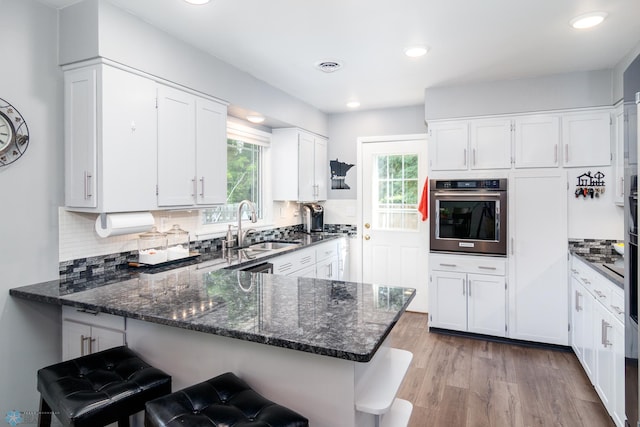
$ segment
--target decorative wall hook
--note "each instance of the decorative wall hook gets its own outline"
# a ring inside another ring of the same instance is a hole
[[[576,198],[581,196],[584,198],[590,197],[591,198],[599,198],[601,194],[604,194],[606,188],[604,178],[605,174],[599,171],[592,175],[591,171],[589,171],[580,175],[576,179],[577,181],[575,193],[574,192]]]

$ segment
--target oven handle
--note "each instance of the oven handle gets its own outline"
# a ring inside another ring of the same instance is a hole
[[[502,193],[496,192],[476,192],[463,191],[459,192],[435,192],[433,196],[442,196],[465,197],[481,197],[485,196],[494,197],[500,197]]]

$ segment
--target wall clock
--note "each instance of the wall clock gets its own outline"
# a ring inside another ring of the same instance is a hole
[[[19,112],[8,102],[0,98],[0,167],[11,164],[23,155],[27,148],[29,143],[29,133],[27,123]]]

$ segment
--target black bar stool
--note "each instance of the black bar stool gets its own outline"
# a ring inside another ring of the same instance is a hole
[[[47,427],[51,425],[51,413],[55,414],[63,425],[73,427],[92,427],[103,426],[115,422],[121,427],[129,427],[129,416],[143,410],[146,402],[171,392],[171,377],[157,368],[152,367],[126,346],[121,346],[63,362],[40,369],[37,374],[37,389],[41,393],[39,427]]]
[[[241,425],[245,427],[257,426],[284,427],[308,427],[308,419],[285,407],[268,400],[256,392],[245,382],[232,373],[229,372],[206,381],[151,401],[146,404],[145,415],[145,427],[192,426],[228,426]]]

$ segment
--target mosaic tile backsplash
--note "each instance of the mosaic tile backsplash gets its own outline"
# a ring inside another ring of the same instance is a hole
[[[137,250],[111,254],[63,261],[59,263],[59,277],[61,281],[93,278],[98,275],[112,275],[117,274],[119,270],[127,269],[129,262],[138,260]],[[252,233],[247,236],[246,243],[250,244],[268,240],[285,240],[298,233],[302,232],[302,224],[265,230]],[[190,242],[190,250],[204,254],[210,254],[221,250],[224,237]],[[324,233],[343,233],[349,235],[357,234],[357,227],[349,224],[325,224]]]
[[[586,239],[569,239],[569,249],[573,252],[581,255],[590,261],[604,263],[612,263],[621,258],[613,249],[612,245],[618,241],[614,240]]]

